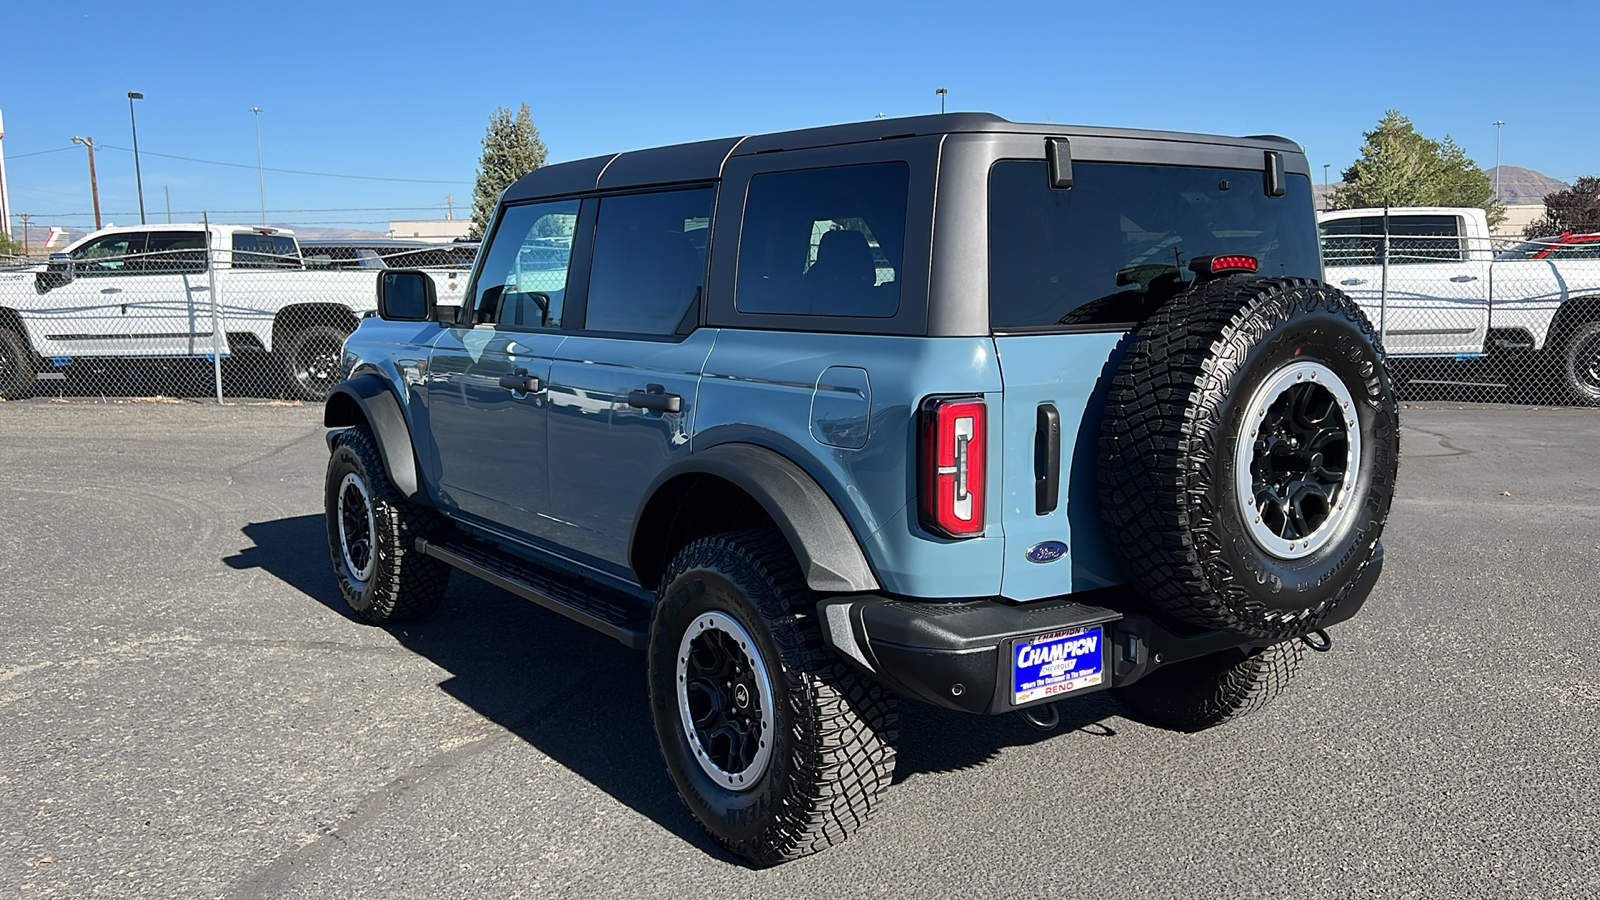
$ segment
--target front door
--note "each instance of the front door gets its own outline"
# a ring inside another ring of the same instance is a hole
[[[434,344],[423,383],[432,453],[423,462],[439,506],[522,537],[540,537],[547,531],[549,490],[546,450],[547,407],[552,359],[566,336],[558,329],[566,312],[568,271],[579,207],[578,200],[507,207],[496,226],[470,296],[467,321],[444,331]]]
[[[598,207],[593,253],[582,324],[557,350],[549,394],[550,509],[557,542],[618,575],[628,575],[628,540],[636,511],[651,481],[671,463],[688,455],[701,372],[717,337],[715,330],[697,327],[704,290],[710,218],[716,191],[710,187],[601,198]]]

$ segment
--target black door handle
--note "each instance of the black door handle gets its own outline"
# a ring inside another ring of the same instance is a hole
[[[1059,499],[1061,440],[1061,415],[1054,405],[1046,403],[1038,406],[1035,449],[1036,495],[1036,514],[1045,515],[1057,509]]]
[[[665,393],[661,385],[649,385],[653,390],[646,391],[636,390],[630,392],[628,396],[628,403],[630,407],[673,413],[681,413],[681,396],[676,394]]]
[[[499,383],[501,387],[515,392],[528,393],[536,393],[541,390],[540,378],[529,374],[525,368],[518,368],[513,373],[500,376]]]

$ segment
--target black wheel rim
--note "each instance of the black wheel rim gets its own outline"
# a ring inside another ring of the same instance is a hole
[[[738,791],[753,787],[770,761],[773,705],[771,685],[761,654],[747,631],[727,614],[714,612],[698,615],[680,642],[677,663],[679,712],[687,738],[702,770],[722,786]]]
[[[1313,553],[1332,539],[1349,503],[1354,468],[1360,452],[1360,434],[1350,393],[1334,372],[1319,362],[1301,361],[1284,366],[1265,381],[1247,408],[1236,461],[1241,511],[1258,546],[1280,558],[1297,558]]]
[[[1591,398],[1600,398],[1600,331],[1595,331],[1575,343],[1569,356],[1572,381],[1576,389],[1581,393]]]
[[[340,545],[344,563],[353,579],[363,583],[371,579],[373,558],[373,513],[364,482],[356,473],[349,473],[341,482],[338,498],[338,514]]]
[[[295,368],[294,375],[297,383],[309,394],[315,397],[323,397],[340,381],[343,348],[342,343],[326,337],[315,337],[297,346],[294,360]]]

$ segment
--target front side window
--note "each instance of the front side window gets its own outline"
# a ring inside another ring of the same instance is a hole
[[[587,330],[656,335],[685,334],[695,326],[703,297],[714,188],[609,197],[600,200],[584,325]]]
[[[750,180],[739,247],[735,305],[740,312],[779,314],[886,318],[894,316],[899,307],[910,167],[902,161],[864,165],[761,174]]]
[[[516,328],[556,328],[561,326],[571,253],[580,204],[577,199],[508,207],[504,211],[492,237],[476,283],[473,303],[478,321]]]
[[[996,329],[1032,329],[1058,327],[1121,326],[1142,320],[1192,281],[1189,263],[1200,256],[1238,254],[1256,257],[1261,274],[1321,278],[1309,177],[1288,174],[1283,197],[1267,196],[1260,171],[1117,163],[1075,163],[1073,188],[1052,190],[1044,161],[1004,160],[993,165],[990,178],[989,270],[991,326]]]
[[[148,236],[146,232],[137,232],[107,235],[89,242],[70,252],[74,275],[78,277],[90,277],[129,274],[132,270],[129,257],[143,252]]]

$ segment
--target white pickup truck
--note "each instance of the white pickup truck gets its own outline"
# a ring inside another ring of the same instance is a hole
[[[90,234],[58,253],[41,269],[0,272],[0,399],[30,394],[37,373],[87,359],[180,358],[256,354],[284,376],[291,390],[306,400],[323,399],[339,378],[343,340],[376,305],[375,277],[371,271],[306,268],[292,231],[227,225],[171,224],[113,227]],[[442,304],[460,303],[468,270],[431,270]]]
[[[1399,207],[1387,209],[1353,209],[1320,213],[1319,221],[1326,280],[1356,299],[1372,319],[1390,356],[1465,358],[1504,353],[1554,372],[1568,400],[1600,405],[1600,244],[1533,243],[1497,254],[1483,210],[1473,208]]]

